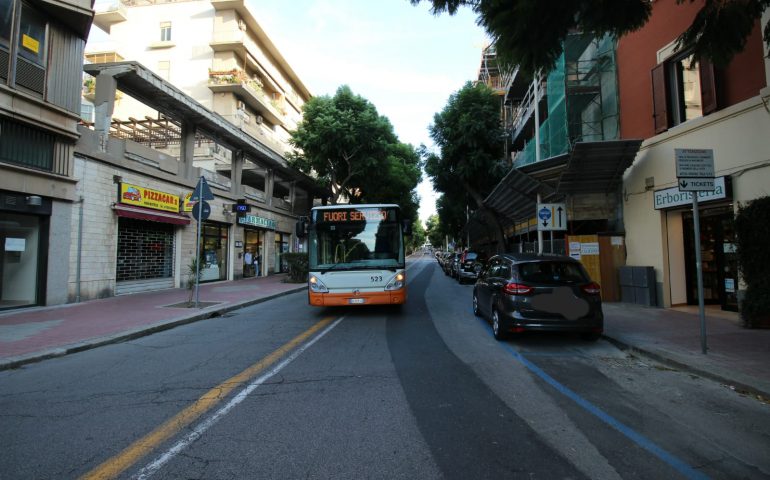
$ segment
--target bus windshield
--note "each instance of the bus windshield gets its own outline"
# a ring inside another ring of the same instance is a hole
[[[402,232],[397,208],[389,207],[360,207],[347,206],[330,209],[318,209],[312,211],[309,233],[309,270],[385,269],[403,268],[405,264]]]

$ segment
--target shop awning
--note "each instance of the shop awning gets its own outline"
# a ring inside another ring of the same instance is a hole
[[[177,213],[162,211],[141,207],[122,204],[114,204],[112,208],[118,216],[143,220],[181,225],[188,225],[191,221],[188,216]]]
[[[622,183],[623,173],[633,162],[639,150],[642,140],[618,140],[614,141],[580,142],[575,144],[570,154],[565,170],[561,173],[556,190],[558,194],[597,193],[609,193],[617,190]]]

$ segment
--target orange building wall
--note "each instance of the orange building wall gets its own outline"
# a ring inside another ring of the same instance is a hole
[[[657,52],[677,38],[690,24],[695,15],[702,5],[702,1],[688,2],[677,5],[676,0],[658,0],[653,3],[653,11],[648,23],[639,30],[623,37],[618,41],[617,58],[620,104],[621,138],[648,138],[654,136],[651,70],[657,63]],[[718,94],[719,110],[757,95],[766,85],[764,69],[760,22],[757,21],[754,29],[747,41],[744,51],[735,56],[727,68],[715,70]]]

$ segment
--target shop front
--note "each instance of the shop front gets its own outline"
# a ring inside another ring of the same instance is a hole
[[[47,254],[49,245],[49,229],[52,206],[52,199],[10,192],[0,192],[0,243],[4,248],[0,263],[0,310],[43,305],[46,291]]]
[[[735,245],[734,215],[730,177],[717,177],[715,181],[715,192],[699,192],[699,204],[701,259],[701,270],[703,277],[703,297],[705,305],[719,305],[723,310],[738,311],[738,270]],[[691,192],[679,192],[678,187],[655,191],[655,208],[664,214],[667,234],[669,273],[672,305],[683,304],[698,305],[695,239]]]
[[[270,269],[267,263],[267,247],[269,239],[276,228],[276,221],[253,214],[238,214],[237,223],[244,228],[244,240],[241,255],[244,263],[243,274],[244,278],[250,278],[256,276],[267,275]]]
[[[205,221],[202,225],[201,231],[200,258],[202,259],[200,273],[201,271],[200,282],[206,282],[227,280],[228,276],[228,266],[229,224],[210,221]]]
[[[127,183],[119,183],[119,200],[112,208],[117,217],[118,229],[116,268],[116,295],[174,287],[174,267],[176,230],[181,226],[189,224],[191,219],[179,213],[179,196],[172,194]]]
[[[283,273],[288,272],[288,265],[283,256],[283,254],[289,252],[289,234],[279,232],[275,232],[274,268],[274,273]]]
[[[244,227],[244,240],[242,256],[243,262],[243,278],[252,278],[256,276],[261,276],[263,264],[262,260],[263,256],[263,248],[265,233],[266,231],[254,228],[250,228]]]

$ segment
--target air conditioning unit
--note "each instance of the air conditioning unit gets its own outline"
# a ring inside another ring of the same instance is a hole
[[[245,105],[243,101],[238,100],[236,104],[238,110],[245,110]]]
[[[264,120],[262,116],[260,115],[256,115],[255,120],[256,123],[258,124],[262,124]]]

